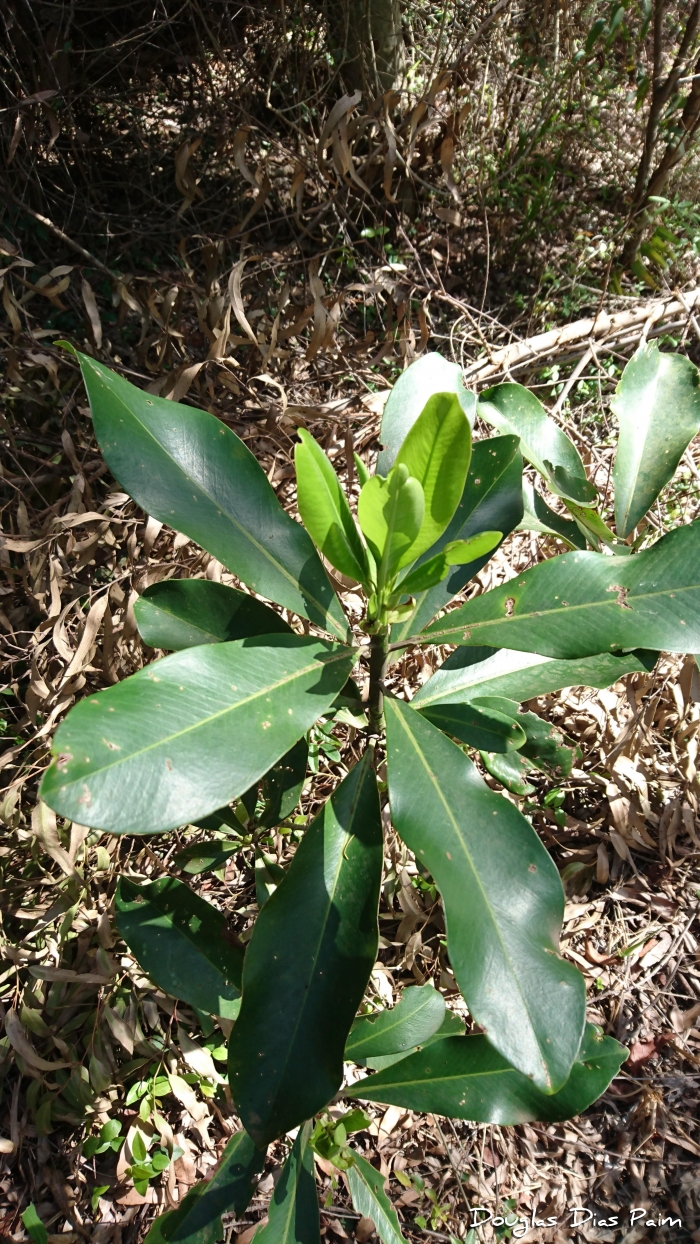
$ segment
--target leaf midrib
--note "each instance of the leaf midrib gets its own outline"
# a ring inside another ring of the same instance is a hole
[[[410,728],[401,715],[395,711],[395,715],[400,722],[409,738],[443,806],[467,861],[482,897],[497,939],[500,944],[517,992],[521,999],[524,1012],[527,1015],[531,1031],[551,1081],[549,1066],[536,1031],[529,1009],[509,953],[500,931],[490,902],[458,825],[424,754]]]
[[[259,543],[255,538],[229,511],[224,504],[223,510],[230,522],[250,543],[259,552],[282,574],[303,598],[305,594],[320,611],[322,617],[327,618],[334,624],[332,628],[342,639],[346,637],[326,608],[307,590],[303,593],[297,580],[286,568],[283,563],[277,560],[265,546]],[[117,391],[116,395],[99,373],[95,373],[110,395],[115,397],[127,412],[139,425],[172,463],[178,472],[184,475],[185,473],[174,457],[137,414],[133,412]],[[201,494],[218,510],[219,504],[198,479],[195,484]],[[333,599],[337,599],[329,580],[329,585]],[[286,517],[285,513],[280,505],[280,512]],[[257,467],[257,459],[251,454]],[[243,446],[247,451],[247,446]]]
[[[332,653],[319,661],[315,661],[290,675],[264,687],[250,695],[173,734],[169,735],[125,756],[119,757],[63,784],[66,788],[95,775],[104,773],[122,764],[130,762],[159,747],[164,746],[210,724],[229,713],[234,712],[264,695],[272,693],[313,671],[321,665],[325,667],[334,661],[347,659],[348,653]]]
[[[608,600],[600,600],[578,604],[552,607],[521,614],[515,612],[509,617],[502,617],[471,622],[466,620],[455,626],[439,631],[425,631],[405,642],[427,642],[429,636],[431,643],[434,637],[447,635],[463,629],[474,629],[487,626],[511,624],[517,621],[530,621],[535,618],[545,617],[548,619],[560,613],[570,617],[573,612],[589,609],[615,606],[618,602],[612,598]],[[648,592],[632,596],[632,589],[628,589],[626,612],[634,613],[633,602],[650,600],[673,593],[674,597],[686,592],[698,591],[700,586],[700,582],[682,587],[667,587],[655,592]],[[477,597],[476,600],[484,599],[489,593],[482,597]],[[602,653],[592,655],[605,655]]]

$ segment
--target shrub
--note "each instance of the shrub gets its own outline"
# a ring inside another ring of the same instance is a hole
[[[686,359],[643,344],[624,371],[613,405],[620,425],[614,472],[616,533],[606,525],[577,449],[529,391],[504,383],[477,397],[464,389],[458,367],[432,354],[411,365],[394,387],[384,410],[376,475],[358,459],[357,521],[329,458],[304,430],[295,449],[300,525],[282,510],[260,465],[238,437],[210,414],[145,394],[88,356],[79,356],[99,442],[113,474],[148,513],[194,538],[256,594],[196,578],[149,586],[135,607],[145,642],[173,653],[74,707],[58,730],[41,797],[62,816],[111,833],[156,834],[187,824],[252,830],[253,841],[292,814],[306,778],[309,731],[341,714],[363,728],[364,750],[306,829],[286,872],[260,855],[259,914],[245,952],[224,937],[224,915],[181,882],[167,876],[142,887],[122,878],[116,899],[118,927],[143,969],[168,993],[232,1024],[228,1057],[229,1087],[244,1128],[232,1138],[217,1174],[152,1227],[152,1239],[214,1240],[224,1211],[243,1213],[269,1142],[299,1128],[271,1203],[267,1236],[311,1239],[319,1233],[312,1150],[346,1171],[354,1203],[392,1244],[402,1236],[379,1174],[347,1141],[368,1122],[358,1108],[335,1121],[324,1110],[342,1088],[344,1060],[375,1070],[346,1091],[351,1097],[482,1122],[560,1121],[578,1114],[602,1093],[626,1056],[623,1047],[586,1022],[584,978],[557,950],[565,898],[557,868],[517,804],[486,784],[467,752],[477,750],[487,771],[513,794],[527,793],[529,771],[570,772],[574,751],[521,702],[569,685],[607,686],[626,673],[653,668],[658,651],[700,651],[700,523],[678,527],[648,546],[644,519],[700,425],[699,373]],[[442,898],[450,965],[478,1032],[469,1036],[432,984],[407,988],[395,1008],[358,1016],[378,947],[377,915],[384,856],[377,760],[384,754],[392,825]],[[454,608],[449,604],[518,525],[556,533],[571,549]],[[411,645],[455,645],[445,664],[407,701],[385,693],[386,667]],[[365,616],[351,628],[320,555],[363,594]],[[522,476],[524,457],[569,513],[555,512]],[[368,694],[362,703],[351,674],[358,662],[368,670]],[[499,434],[471,444],[476,413]],[[304,621],[303,632],[259,599],[261,595]]]

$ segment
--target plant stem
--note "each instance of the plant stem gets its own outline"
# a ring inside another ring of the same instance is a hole
[[[371,733],[378,734],[383,728],[383,695],[382,686],[388,659],[388,641],[389,631],[388,628],[371,636],[370,643],[370,657],[368,711],[369,727]]]

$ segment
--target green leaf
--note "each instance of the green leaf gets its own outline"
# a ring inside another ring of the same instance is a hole
[[[238,1218],[244,1213],[252,1197],[257,1179],[264,1166],[265,1150],[257,1149],[245,1131],[241,1130],[229,1140],[217,1169],[211,1180],[196,1185],[185,1197],[175,1210],[163,1214],[156,1219],[146,1237],[144,1244],[214,1244],[223,1238],[222,1214],[233,1213]]]
[[[285,869],[266,853],[256,853],[255,868],[256,899],[259,909],[261,909],[284,878],[285,874]]]
[[[386,480],[376,475],[370,478],[361,490],[358,502],[358,516],[361,527],[379,569],[380,581],[385,582],[402,566],[412,560],[411,550],[422,526],[425,506],[422,488],[419,482],[408,475],[405,467],[399,465],[390,472]]]
[[[360,583],[367,582],[369,570],[367,556],[346,498],[333,466],[324,452],[306,430],[299,429],[300,442],[295,447],[295,462],[297,481],[297,499],[300,516],[313,541],[332,565],[343,574]]]
[[[291,628],[275,611],[247,593],[215,582],[202,579],[160,581],[147,588],[135,603],[134,612],[140,634],[145,643],[153,647],[175,651],[202,644],[210,644],[275,633],[291,634]]]
[[[471,1014],[503,1056],[545,1092],[555,1091],[565,1082],[579,1047],[584,1024],[585,990],[581,973],[560,957],[556,941],[564,910],[564,894],[556,867],[529,823],[509,801],[488,789],[463,751],[409,706],[394,698],[386,700],[388,781],[393,823],[400,836],[435,880],[443,899],[450,962]]]
[[[199,842],[190,844],[174,855],[173,860],[174,865],[190,875],[197,875],[220,868],[226,864],[229,859],[240,851],[240,845],[226,846],[220,839],[209,842]]]
[[[422,1048],[436,1041],[441,1040],[449,1036],[463,1035],[465,1030],[465,1022],[450,1010],[446,1010],[442,1024],[433,1035],[425,1039],[418,1045],[408,1050],[386,1055],[375,1055],[361,1061],[361,1065],[365,1065],[372,1069],[381,1070],[408,1056],[418,1048]]]
[[[581,755],[580,750],[553,725],[532,712],[518,714],[517,721],[526,734],[526,741],[519,752],[531,761],[533,766],[543,771],[551,778],[557,780],[570,775],[575,757]]]
[[[619,438],[613,473],[615,492],[615,516],[618,535],[622,539],[632,532],[649,509],[662,489],[672,478],[687,446],[700,429],[700,377],[697,367],[687,358],[679,354],[660,353],[657,341],[641,345],[625,368],[610,406],[619,421]]]
[[[519,526],[521,530],[538,532],[554,535],[566,541],[570,546],[584,550],[587,546],[587,541],[576,522],[557,513],[548,505],[528,480],[523,479],[523,518]]]
[[[169,994],[193,1005],[208,1014],[234,1018],[236,1008],[232,1005],[240,993],[243,951],[226,938],[226,917],[177,879],[164,877],[141,887],[121,876],[115,900],[117,927],[139,964],[151,979]]]
[[[536,566],[506,584],[468,602],[421,633],[420,642],[502,646],[565,659],[593,656],[607,650],[644,648],[681,653],[700,647],[700,521],[671,531],[650,548],[633,556],[619,557],[587,552],[570,552]]]
[[[284,878],[260,912],[246,953],[241,1010],[229,1043],[229,1082],[240,1116],[258,1144],[285,1133],[326,1105],[341,1085],[345,1042],[375,960],[378,942],[377,913],[383,851],[379,802],[370,749],[340,784],[307,831]]]
[[[445,1004],[442,995],[431,985],[407,987],[395,1007],[355,1020],[345,1046],[345,1059],[355,1062],[376,1056],[381,1056],[409,1050],[425,1041],[438,1030],[445,1017]]]
[[[42,798],[62,815],[86,825],[115,832],[148,833],[169,829],[208,815],[242,794],[288,751],[290,747],[330,705],[345,682],[356,659],[354,651],[308,636],[280,635],[195,647],[164,658],[99,694],[83,699],[68,715],[53,739],[53,761],[42,781]]]
[[[148,514],[191,537],[257,593],[291,609],[345,640],[348,628],[340,605],[308,533],[283,511],[261,466],[243,442],[212,414],[143,392],[91,357],[78,353],[100,447],[112,473]]]
[[[454,392],[471,425],[475,422],[476,396],[465,388],[459,364],[449,362],[437,353],[430,353],[419,358],[404,371],[390,393],[383,411],[379,439],[384,448],[380,453],[377,462],[377,472],[385,477],[393,465],[399,450],[414,423],[419,417],[429,399],[436,393]]]
[[[593,505],[598,493],[588,479],[578,451],[566,435],[548,415],[535,395],[518,383],[504,383],[489,389],[480,395],[477,405],[477,414],[500,432],[519,435],[522,454],[546,480],[551,492],[583,505]]]
[[[315,1181],[313,1153],[308,1144],[311,1127],[310,1121],[300,1129],[273,1192],[268,1211],[269,1217],[267,1225],[257,1232],[255,1238],[258,1244],[320,1244],[320,1228],[317,1193]]]
[[[468,540],[458,540],[448,543],[443,550],[409,572],[399,586],[402,595],[426,590],[438,584],[448,573],[451,566],[463,566],[490,554],[502,540],[502,532],[484,532]]]
[[[384,1190],[385,1177],[365,1158],[353,1151],[354,1163],[347,1169],[346,1176],[354,1209],[364,1218],[370,1218],[374,1223],[377,1234],[384,1244],[408,1244],[402,1234],[396,1211]]]
[[[501,753],[507,753],[521,748],[526,741],[526,737],[517,715],[518,703],[495,697],[491,697],[485,701],[476,699],[465,703],[450,703],[430,705],[416,705],[418,711],[442,731],[474,748]]]
[[[299,802],[306,776],[309,748],[307,738],[302,738],[263,776],[261,783],[261,795],[264,801],[264,808],[258,820],[264,828],[273,828],[290,816]]]
[[[147,1160],[148,1154],[144,1140],[140,1132],[136,1131],[131,1142],[131,1151],[133,1156],[137,1163],[143,1163]]]
[[[21,1215],[22,1222],[29,1234],[34,1244],[48,1244],[48,1234],[44,1225],[39,1217],[33,1202],[30,1203]]]
[[[417,570],[448,544],[457,540],[467,540],[486,531],[499,530],[506,535],[516,527],[522,516],[522,458],[518,449],[518,438],[509,436],[480,441],[473,445],[470,467],[461,502],[450,524],[434,549],[428,551],[415,569]],[[392,627],[392,639],[398,641],[421,630],[464,586],[488,561],[492,553],[484,553],[466,565],[456,566],[446,578],[431,589],[415,589],[416,607],[400,625]]]
[[[419,481],[423,490],[425,510],[421,527],[411,552],[414,559],[430,549],[445,531],[453,517],[464,491],[471,455],[471,427],[455,393],[437,393],[430,398],[399,449],[395,466],[405,465],[409,476]]]
[[[495,695],[521,702],[536,698],[567,687],[584,686],[605,688],[631,672],[651,672],[658,658],[658,653],[642,649],[620,655],[605,653],[576,660],[558,660],[537,654],[485,647],[463,647],[456,649],[414,696],[412,704],[423,711],[429,705],[471,702],[474,698]]]
[[[519,796],[525,796],[533,793],[536,789],[527,779],[528,774],[534,766],[518,751],[503,754],[481,751],[482,762],[488,773],[501,783],[510,792]]]
[[[589,1023],[567,1082],[552,1096],[540,1092],[528,1078],[510,1066],[484,1036],[455,1037],[435,1043],[374,1076],[353,1085],[353,1095],[357,1098],[401,1106],[408,1109],[487,1123],[514,1125],[532,1121],[559,1122],[579,1115],[603,1093],[627,1056],[627,1050],[611,1038],[603,1036]]]

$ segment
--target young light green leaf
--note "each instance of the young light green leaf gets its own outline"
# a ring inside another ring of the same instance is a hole
[[[378,567],[381,583],[385,582],[402,566],[412,560],[411,550],[422,526],[425,507],[422,487],[418,481],[410,477],[404,466],[396,466],[385,480],[376,475],[370,478],[361,490],[358,502],[358,519]]]
[[[502,532],[484,532],[470,540],[456,540],[445,545],[442,551],[412,569],[400,583],[399,588],[402,595],[411,595],[416,592],[427,590],[442,581],[449,572],[452,566],[465,566],[487,556],[495,549],[502,539]]]
[[[318,1203],[315,1179],[313,1154],[308,1144],[312,1123],[308,1122],[300,1129],[274,1189],[268,1211],[269,1218],[267,1225],[257,1232],[255,1238],[258,1244],[320,1244],[320,1229]]]
[[[700,377],[697,367],[687,358],[679,354],[660,353],[657,341],[642,344],[625,368],[611,405],[619,423],[619,438],[613,474],[615,490],[615,517],[618,536],[622,539],[631,533],[649,509],[662,489],[672,478],[687,446],[700,429]]]
[[[620,655],[607,653],[575,660],[558,660],[537,654],[486,647],[463,647],[456,649],[413,698],[413,706],[422,710],[430,705],[471,702],[474,698],[489,695],[502,696],[520,703],[568,687],[585,686],[599,688],[608,687],[630,672],[651,672],[658,658],[657,652],[641,649]]]
[[[134,612],[141,637],[149,646],[175,651],[194,646],[235,640],[257,635],[278,633],[291,634],[291,628],[276,612],[254,597],[238,589],[204,579],[164,580],[147,588],[135,603]]]
[[[182,882],[170,877],[163,877],[144,886],[136,885],[124,877],[120,877],[115,899],[117,928],[142,969],[159,986],[169,994],[196,1007],[206,1014],[234,1018],[238,1008],[232,1004],[240,997],[243,950],[226,937],[226,919],[224,914],[203,899]]]
[[[355,1020],[345,1046],[345,1059],[351,1061],[364,1061],[368,1058],[407,1051],[424,1042],[438,1030],[445,1017],[445,1004],[442,995],[431,985],[407,987],[395,1007]]]
[[[468,540],[456,540],[448,542],[444,547],[443,551],[448,565],[453,566],[457,565],[464,566],[492,552],[498,545],[503,537],[503,533],[499,531],[484,531]]]
[[[561,429],[547,414],[543,406],[532,392],[517,383],[504,383],[487,390],[480,395],[477,405],[477,414],[501,433],[511,433],[520,437],[522,454],[546,480],[552,492],[582,505],[594,505],[597,497],[596,489],[587,478],[583,464],[577,449]]]
[[[366,465],[362,458],[355,452],[353,452],[353,457],[360,487],[364,486],[364,485],[370,477],[370,474]]]
[[[429,550],[446,530],[454,515],[464,491],[471,455],[471,430],[469,422],[455,393],[437,393],[429,399],[419,417],[411,428],[399,450],[394,468],[404,464],[409,476],[419,481],[424,495],[424,515],[420,530],[410,551],[413,560]]]
[[[77,353],[89,399],[96,436],[112,473],[148,514],[191,537],[260,595],[274,600],[344,639],[349,631],[340,605],[308,533],[282,509],[258,461],[236,434],[212,414],[144,392],[89,356]]]
[[[626,1049],[588,1024],[568,1081],[552,1095],[539,1091],[530,1078],[513,1068],[482,1035],[450,1038],[435,1043],[353,1086],[353,1095],[361,1099],[396,1105],[407,1109],[486,1123],[513,1125],[531,1121],[558,1122],[577,1116],[603,1093],[627,1056]]]
[[[231,1090],[242,1120],[255,1140],[261,1144],[284,1133],[325,1106],[341,1085],[345,1042],[374,963],[378,941],[377,912],[382,862],[382,831],[376,783],[369,749],[339,786],[308,829],[284,878],[260,912],[246,953],[241,1010],[229,1043],[229,1077]]]
[[[534,830],[514,806],[486,786],[463,751],[411,707],[392,697],[385,702],[387,725],[387,770],[393,822],[398,833],[433,877],[442,894],[450,962],[472,1016],[486,1031],[493,1046],[544,1092],[555,1092],[566,1080],[580,1044],[584,1024],[585,990],[581,973],[559,956],[556,939],[563,915],[564,894],[557,870]]]
[[[65,817],[116,833],[149,833],[169,829],[215,812],[250,788],[328,708],[346,680],[355,661],[354,651],[309,636],[273,635],[214,645],[202,645],[168,656],[73,708],[54,736],[54,760],[42,779],[42,798]]]
[[[257,1178],[264,1166],[266,1151],[255,1147],[251,1139],[244,1130],[240,1130],[228,1142],[218,1166],[211,1179],[197,1184],[175,1209],[156,1218],[143,1244],[215,1244],[223,1238],[222,1215],[228,1213],[240,1217],[245,1211],[253,1195]]]
[[[299,429],[300,442],[295,447],[295,462],[297,481],[297,499],[300,516],[315,544],[332,565],[343,574],[360,583],[366,583],[369,569],[366,554],[345,495],[331,462],[321,448],[305,429]]]
[[[34,1244],[48,1244],[48,1233],[38,1214],[33,1202],[30,1202],[26,1209],[22,1212],[21,1217],[22,1222],[29,1234]]]
[[[364,1218],[371,1219],[383,1244],[408,1244],[402,1234],[396,1212],[384,1189],[385,1177],[366,1159],[353,1151],[354,1163],[347,1169],[346,1176],[354,1209]]]
[[[468,602],[421,633],[420,642],[500,646],[566,659],[592,656],[603,652],[644,646],[660,651],[684,653],[700,646],[700,521],[672,530],[649,549],[632,556],[620,557],[573,551],[536,566],[506,584]]]
[[[507,534],[516,527],[522,516],[522,458],[518,449],[518,437],[506,436],[477,442],[473,447],[470,467],[461,502],[449,526],[433,550],[429,550],[414,569],[418,571],[450,542],[469,539],[487,530],[497,529]],[[456,566],[434,587],[427,589],[410,589],[416,598],[415,607],[405,620],[392,628],[392,639],[398,641],[421,630],[464,586],[487,562],[491,554],[487,552],[466,565]]]
[[[414,423],[419,417],[429,399],[436,393],[455,393],[471,425],[474,423],[476,402],[475,395],[464,387],[461,368],[458,364],[449,362],[436,352],[431,352],[414,361],[401,375],[390,393],[383,411],[379,437],[381,443],[385,448],[380,452],[377,462],[377,472],[385,477],[393,465],[399,450]]]

